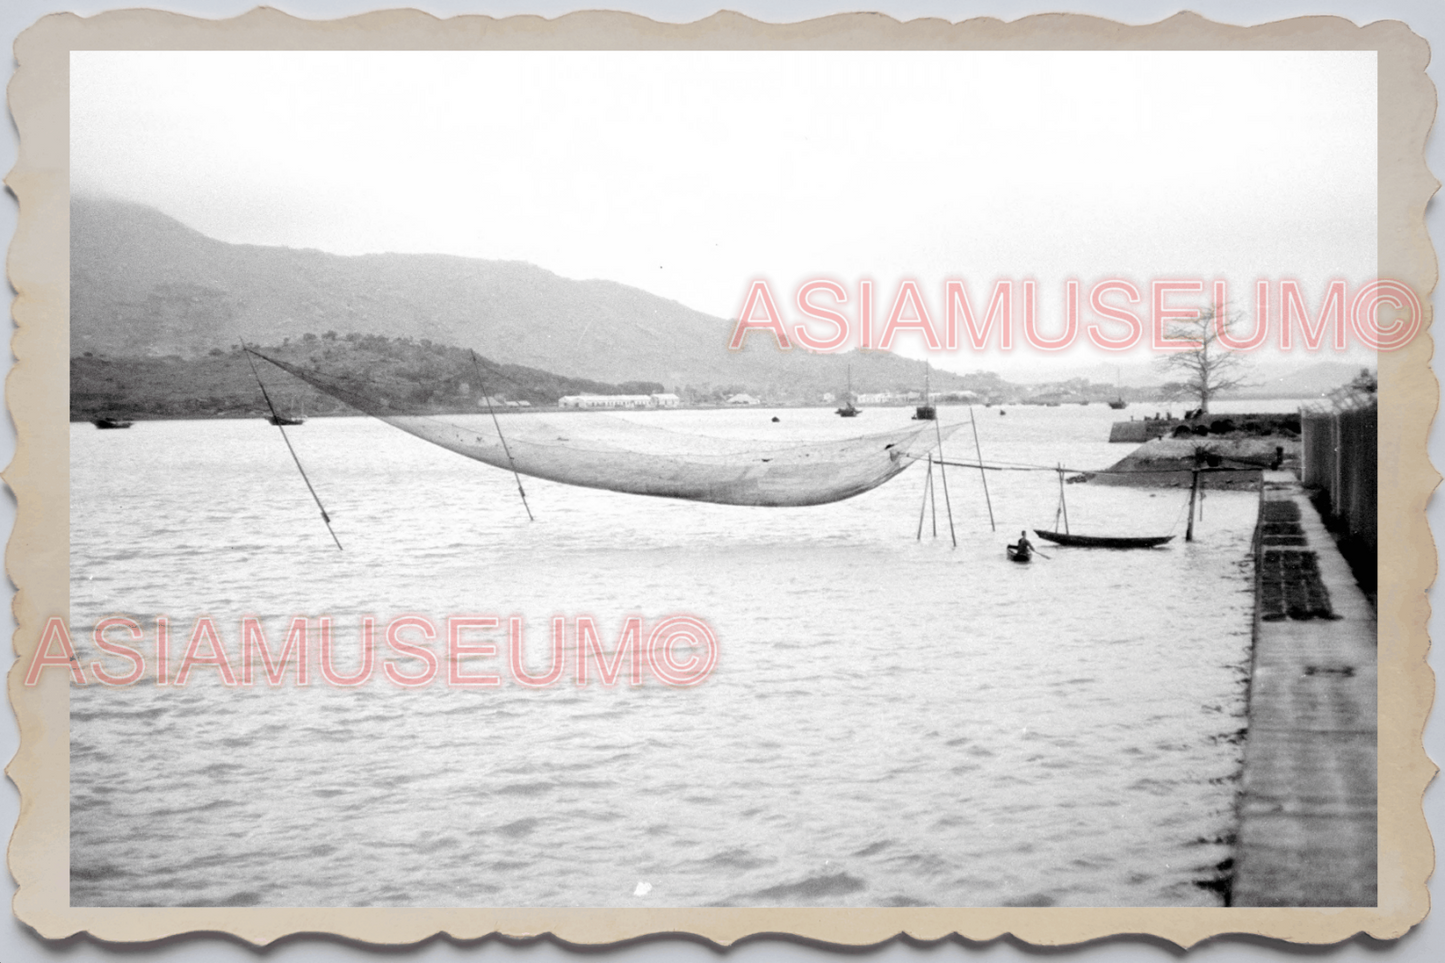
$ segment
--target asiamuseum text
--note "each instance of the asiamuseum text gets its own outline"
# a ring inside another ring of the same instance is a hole
[[[743,300],[729,344],[734,351],[744,347],[749,334],[770,335],[783,351],[796,346],[823,353],[849,349],[891,351],[900,338],[915,338],[930,352],[984,351],[990,343],[1007,352],[1021,342],[1041,352],[1061,352],[1084,340],[1105,351],[1126,352],[1146,343],[1156,353],[1198,349],[1200,342],[1179,335],[1192,322],[1213,324],[1223,349],[1251,352],[1273,342],[1281,350],[1348,350],[1352,339],[1365,348],[1388,351],[1410,344],[1424,322],[1420,299],[1410,287],[1393,280],[1373,280],[1351,289],[1344,280],[1331,280],[1317,298],[1310,298],[1303,283],[1289,279],[1256,281],[1252,319],[1243,311],[1232,311],[1228,282],[1195,278],[1159,279],[1142,285],[1121,277],[1108,277],[1086,286],[1079,280],[1065,281],[1062,319],[1042,320],[1036,280],[997,279],[987,297],[972,300],[964,280],[946,280],[942,286],[942,312],[915,279],[900,280],[885,313],[875,314],[874,281],[860,279],[852,293],[836,280],[818,277],[798,285],[792,304],[804,321],[788,325],[769,281],[753,280]]]
[[[342,659],[331,616],[291,618],[283,641],[269,642],[263,621],[251,616],[225,628],[210,616],[197,617],[188,628],[160,615],[145,624],[124,614],[100,619],[84,639],[98,657],[84,664],[64,618],[51,617],[26,668],[25,685],[36,685],[46,671],[68,671],[74,685],[128,686],[150,677],[157,687],[182,687],[201,675],[211,675],[224,686],[284,685],[306,686],[317,680],[333,687],[361,687],[379,676],[399,688],[418,688],[440,681],[449,687],[482,688],[502,686],[505,678],[523,687],[542,688],[561,684],[614,686],[624,679],[631,686],[643,685],[648,676],[667,686],[686,687],[702,684],[717,666],[719,648],[716,635],[704,619],[680,613],[661,618],[648,627],[641,615],[623,618],[614,644],[607,646],[595,618],[585,615],[552,617],[549,658],[535,652],[529,658],[546,666],[529,665],[525,619],[519,615],[456,615],[438,621],[424,615],[402,614],[381,625],[376,616],[361,616],[353,653]]]

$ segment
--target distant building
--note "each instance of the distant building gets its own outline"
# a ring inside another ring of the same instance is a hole
[[[744,393],[738,393],[726,399],[726,403],[730,405],[758,405],[761,403],[759,399]]]
[[[578,409],[627,409],[650,408],[676,408],[682,403],[677,395],[668,393],[655,393],[646,395],[605,395],[589,394],[564,396],[558,400],[559,407]]]

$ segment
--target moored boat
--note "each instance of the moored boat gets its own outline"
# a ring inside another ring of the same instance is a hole
[[[1010,561],[1021,563],[1027,563],[1031,561],[1032,551],[1026,548],[1021,550],[1017,545],[1010,544],[1006,548],[1007,556]]]
[[[843,406],[836,409],[836,414],[845,418],[852,418],[857,416],[861,409],[857,408],[854,402],[854,398],[851,383],[851,365],[848,370],[848,389],[846,402]]]
[[[1172,540],[1174,535],[1137,537],[1108,537],[1079,535],[1035,529],[1036,535],[1062,546],[1076,547],[1122,549],[1150,548],[1162,545]]]
[[[90,420],[97,429],[126,429],[131,427],[133,422],[128,420],[124,420],[108,417],[97,417]]]
[[[277,414],[268,416],[267,421],[271,424],[277,426],[295,426],[303,424],[305,420],[303,417],[288,417]]]

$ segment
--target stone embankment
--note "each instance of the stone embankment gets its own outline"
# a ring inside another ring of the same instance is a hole
[[[1298,413],[1201,415],[1184,421],[1170,416],[1115,422],[1111,429],[1110,442],[1126,441],[1139,443],[1139,447],[1107,469],[1069,479],[1111,485],[1146,487],[1186,487],[1193,484],[1194,469],[1200,469],[1200,487],[1215,489],[1257,489],[1262,469],[1294,468],[1299,464],[1301,419]]]
[[[1261,470],[1297,465],[1299,455],[1299,440],[1285,436],[1249,437],[1227,436],[1157,438],[1145,443],[1104,471],[1088,474],[1087,481],[1097,484],[1145,487],[1187,487],[1192,484],[1194,468],[1200,468],[1200,486],[1211,489],[1253,489],[1258,488]]]
[[[1264,472],[1256,546],[1256,606],[1248,724],[1241,781],[1240,819],[1230,901],[1234,906],[1374,906],[1377,898],[1377,632],[1375,612],[1298,481],[1289,472]]]

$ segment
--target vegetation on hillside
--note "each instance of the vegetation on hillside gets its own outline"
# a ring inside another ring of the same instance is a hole
[[[498,364],[481,357],[475,365],[470,351],[426,340],[328,332],[256,348],[261,353],[302,368],[315,369],[356,388],[385,395],[418,412],[474,412],[486,407],[481,383],[495,403],[524,402],[532,406],[554,405],[565,394],[643,394],[663,391],[663,385],[650,382],[607,383],[567,377],[520,365]],[[87,352],[71,359],[71,419],[84,420],[100,416],[163,418],[249,417],[269,414],[245,353],[235,344],[228,350],[217,348],[200,357],[130,357]],[[348,407],[260,359],[256,368],[279,412],[285,416],[352,413]]]

